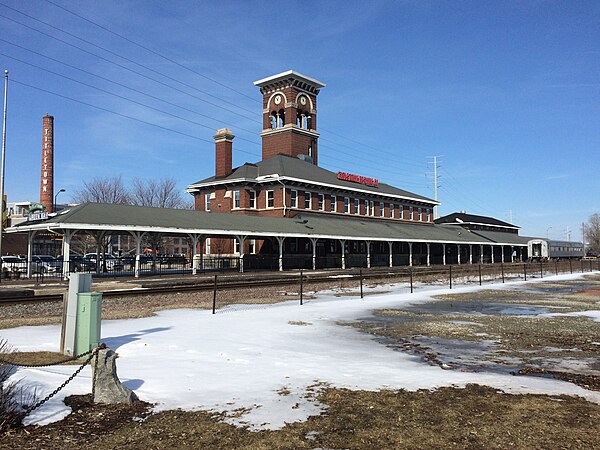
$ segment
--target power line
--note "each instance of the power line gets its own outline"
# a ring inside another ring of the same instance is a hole
[[[254,119],[232,110],[204,99],[181,89],[175,87],[155,78],[149,76],[116,62],[90,51],[82,48],[50,34],[42,31],[4,15],[0,14],[1,17],[36,32],[69,46],[107,62],[134,74],[181,93],[213,106],[249,120],[256,120]],[[168,79],[173,80],[173,78],[163,75]],[[193,89],[202,92],[195,88]]]
[[[215,143],[206,139],[183,132],[167,127],[160,125],[122,113],[77,99],[70,97],[45,89],[12,79],[12,82],[24,86],[74,102],[112,114],[138,122],[167,131],[175,133],[180,135],[211,144]],[[250,154],[254,156],[258,156],[254,153],[243,150],[236,147],[236,151]]]
[[[229,90],[245,97],[255,102],[260,103],[260,101],[253,97],[251,97],[229,86],[203,74],[160,53],[129,38],[93,21],[90,19],[72,11],[50,0],[44,0],[47,2],[83,20],[96,26],[101,29],[122,39],[159,57],[178,66],[214,83]]]
[[[102,50],[112,55],[122,59],[142,68],[150,72],[155,72],[160,75],[168,78],[167,75],[147,66],[111,50],[101,46],[74,34],[53,25],[37,18],[20,10],[0,2],[1,5],[30,19],[45,25],[57,31],[59,31],[66,35],[92,46]],[[225,103],[238,108],[254,114],[254,111],[248,110],[236,104],[230,102],[222,98],[176,79],[170,78],[172,80],[184,86],[195,90],[203,94],[221,101]]]

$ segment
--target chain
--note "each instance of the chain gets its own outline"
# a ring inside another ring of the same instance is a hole
[[[96,349],[93,349],[82,353],[56,362],[39,364],[29,364],[17,363],[12,361],[6,360],[0,358],[0,364],[11,365],[19,367],[29,368],[33,368],[46,367],[63,364],[77,360],[92,353]]]
[[[37,403],[33,405],[26,409],[23,417],[25,417],[30,414],[30,413],[44,404],[53,397],[65,387],[82,371],[85,366],[89,364],[92,358],[97,355],[98,351],[106,348],[106,344],[99,344],[101,345],[83,354],[90,356],[86,359],[83,363],[73,374],[51,393]],[[95,373],[94,376],[95,379]]]

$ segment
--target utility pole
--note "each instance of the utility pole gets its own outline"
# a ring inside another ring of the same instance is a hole
[[[565,232],[566,240],[570,242],[571,235],[571,231],[569,226],[567,226]]]
[[[0,201],[2,206],[0,214],[0,272],[2,269],[2,264],[1,260],[2,250],[2,239],[4,224],[4,185],[5,163],[6,134],[7,114],[7,101],[8,79],[8,70],[5,70],[4,91],[3,116],[2,146],[1,151],[0,181]]]
[[[509,215],[509,222],[512,226],[513,222],[513,214],[512,210],[510,210],[508,211]]]
[[[434,192],[434,199],[437,203],[438,201],[438,177],[437,170],[439,167],[436,159],[442,156],[433,156],[433,169]],[[438,206],[437,205],[433,207],[434,220],[438,218],[439,218]]]
[[[586,241],[585,228],[585,224],[586,223],[582,222],[581,227],[582,236],[583,248],[583,255],[581,256],[586,256]]]

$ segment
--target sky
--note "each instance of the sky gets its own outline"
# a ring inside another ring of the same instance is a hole
[[[432,300],[431,296],[450,292],[448,287],[419,286],[415,294],[411,294],[406,284],[392,286],[385,294],[372,293],[362,301],[357,295],[336,297],[334,292],[320,292],[315,300],[306,300],[301,307],[297,300],[273,305],[231,305],[212,315],[210,310],[180,309],[160,312],[150,318],[102,321],[101,340],[118,353],[117,368],[119,379],[142,400],[155,404],[155,411],[178,409],[190,410],[201,409],[227,413],[227,421],[255,429],[276,429],[321,413],[327,407],[317,401],[316,393],[327,386],[358,390],[403,389],[411,391],[477,383],[515,394],[524,393],[577,396],[600,404],[600,392],[585,389],[569,382],[534,376],[512,376],[508,370],[470,371],[432,365],[419,357],[394,349],[353,327],[339,324],[370,317],[374,309],[403,307]],[[3,338],[17,351],[59,351],[60,324],[0,330]],[[28,416],[25,423],[45,424],[62,419],[71,411],[63,402],[65,396],[90,393],[92,377],[90,367],[86,367],[76,378],[48,402]],[[35,369],[18,368],[9,380],[28,390],[34,390],[41,399],[73,373],[75,366],[64,365]],[[538,314],[539,321],[550,315],[582,315],[600,322],[600,311]],[[504,289],[531,284],[532,280],[487,285],[483,288]],[[453,293],[475,292],[482,289],[478,286],[455,286]],[[550,276],[544,280],[564,280],[580,278],[582,274]],[[577,363],[565,360],[561,366],[568,368]],[[290,391],[288,395],[281,395],[282,390]]]
[[[581,240],[581,224],[600,209],[600,3],[596,1],[372,1],[220,1],[127,1],[0,0],[0,68],[9,70],[5,189],[10,201],[39,201],[42,116],[47,113],[55,117],[55,192],[63,188],[57,203],[68,202],[86,179],[121,176],[127,185],[134,178],[174,178],[182,191],[190,184],[214,174],[214,132],[221,127],[231,128],[234,134],[233,166],[261,160],[261,94],[252,81],[291,69],[326,83],[318,98],[319,165],[329,170],[357,173],[433,199],[433,156],[438,156],[439,215],[460,211],[494,217],[520,226],[522,235],[564,239]]]

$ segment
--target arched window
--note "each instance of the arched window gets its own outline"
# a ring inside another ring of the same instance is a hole
[[[284,109],[280,109],[278,113],[278,128],[283,128],[283,127],[285,124],[285,113]]]

